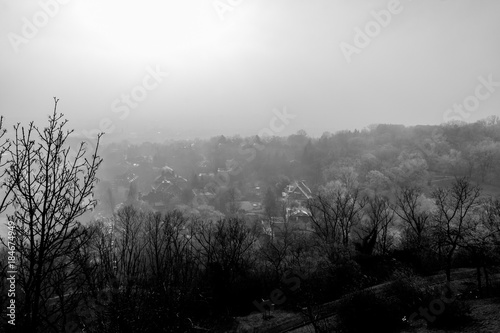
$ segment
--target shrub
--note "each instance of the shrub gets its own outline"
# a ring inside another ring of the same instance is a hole
[[[385,294],[393,300],[393,304],[397,307],[400,318],[409,317],[423,302],[426,297],[426,293],[422,290],[423,280],[415,276],[411,273],[396,273],[393,278],[394,282],[385,288]]]
[[[400,313],[396,305],[391,303],[388,299],[376,296],[372,291],[362,291],[350,296],[340,304],[338,312],[339,324],[341,332],[350,333],[361,333],[396,332],[401,329],[402,323]]]
[[[316,300],[321,302],[325,302],[339,298],[344,295],[357,290],[361,289],[367,285],[367,277],[363,275],[359,266],[354,260],[342,260],[323,272],[316,272],[315,277],[308,279],[306,285],[309,286]]]
[[[458,329],[472,322],[471,311],[471,307],[469,303],[457,297],[450,303],[444,304],[444,311],[438,314],[432,315],[433,320],[427,322],[427,328],[444,329]],[[428,307],[431,302],[442,297],[443,293],[443,287],[436,287],[426,290],[426,297],[423,304]],[[451,297],[449,289],[446,293],[447,298]]]

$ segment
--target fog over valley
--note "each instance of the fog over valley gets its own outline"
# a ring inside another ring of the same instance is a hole
[[[493,0],[305,0],[142,0],[0,0],[0,267],[0,333],[64,333],[251,333],[360,333],[500,332],[500,2]]]

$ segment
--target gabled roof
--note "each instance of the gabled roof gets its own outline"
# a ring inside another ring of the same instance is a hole
[[[307,217],[311,216],[311,215],[308,209],[303,208],[299,207],[294,207],[296,208],[287,209],[287,216],[292,217]]]
[[[286,187],[283,196],[286,198],[291,195],[294,194],[302,195],[305,199],[311,199],[312,197],[312,192],[308,186],[303,182],[305,181],[296,181]]]
[[[154,191],[161,192],[165,192],[163,193],[169,192],[173,193],[174,192],[178,192],[181,190],[179,186],[177,184],[167,180],[164,180],[160,183],[155,183],[152,188],[153,188]]]
[[[172,168],[168,166],[165,166],[161,169],[162,173],[166,172],[164,173],[169,173],[173,174],[175,173],[173,169]]]
[[[160,175],[155,178],[154,183],[154,187],[160,186],[163,182],[172,183],[177,185],[181,184],[184,184],[188,182],[186,178],[176,175],[173,169],[167,166],[166,166],[161,169]]]

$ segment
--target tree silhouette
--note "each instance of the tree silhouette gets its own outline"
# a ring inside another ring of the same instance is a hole
[[[448,188],[439,188],[434,191],[432,195],[436,202],[437,210],[435,217],[436,222],[435,233],[438,244],[439,253],[443,255],[445,259],[445,266],[447,281],[451,282],[451,268],[454,255],[457,248],[463,244],[465,235],[467,234],[473,224],[472,215],[473,210],[477,205],[481,190],[480,188],[471,184],[468,178],[464,177],[455,179],[454,183]]]
[[[48,126],[40,130],[32,121],[26,129],[19,124],[14,126],[15,136],[12,142],[2,144],[9,159],[5,162],[5,179],[2,186],[8,190],[4,196],[3,201],[12,201],[16,212],[7,216],[8,220],[15,224],[15,236],[12,241],[17,252],[18,276],[18,319],[24,332],[48,332],[64,330],[68,314],[76,306],[77,298],[81,296],[83,284],[81,280],[84,259],[80,250],[90,239],[89,232],[76,220],[96,204],[91,194],[97,181],[96,173],[102,160],[97,154],[101,134],[98,135],[95,150],[89,156],[84,142],[74,151],[65,143],[72,131],[64,130],[68,120],[63,120],[63,114],[57,114],[58,99],[54,98],[55,105],[53,113],[49,117]]]

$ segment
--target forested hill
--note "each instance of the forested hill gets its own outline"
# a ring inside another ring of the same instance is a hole
[[[258,185],[263,189],[271,188],[278,194],[288,182],[304,179],[313,192],[333,181],[354,182],[362,189],[389,195],[398,187],[404,185],[418,185],[425,190],[449,180],[456,176],[467,176],[483,187],[485,193],[497,195],[500,191],[500,118],[495,115],[475,123],[449,123],[437,126],[411,126],[380,124],[361,130],[325,133],[319,138],[310,137],[303,130],[287,137],[228,137],[220,136],[205,140],[167,141],[163,143],[145,143],[134,145],[125,142],[109,144],[102,152],[104,164],[101,170],[101,179],[110,180],[120,174],[131,170],[139,176],[139,191],[143,192],[150,188],[158,169],[167,165],[188,181],[189,190],[203,189],[209,182],[205,175],[211,176],[226,172],[220,187],[236,189],[241,197],[246,197],[250,188]],[[106,180],[97,188],[101,196],[106,196]],[[190,202],[190,194],[183,199],[177,199],[172,205]]]

